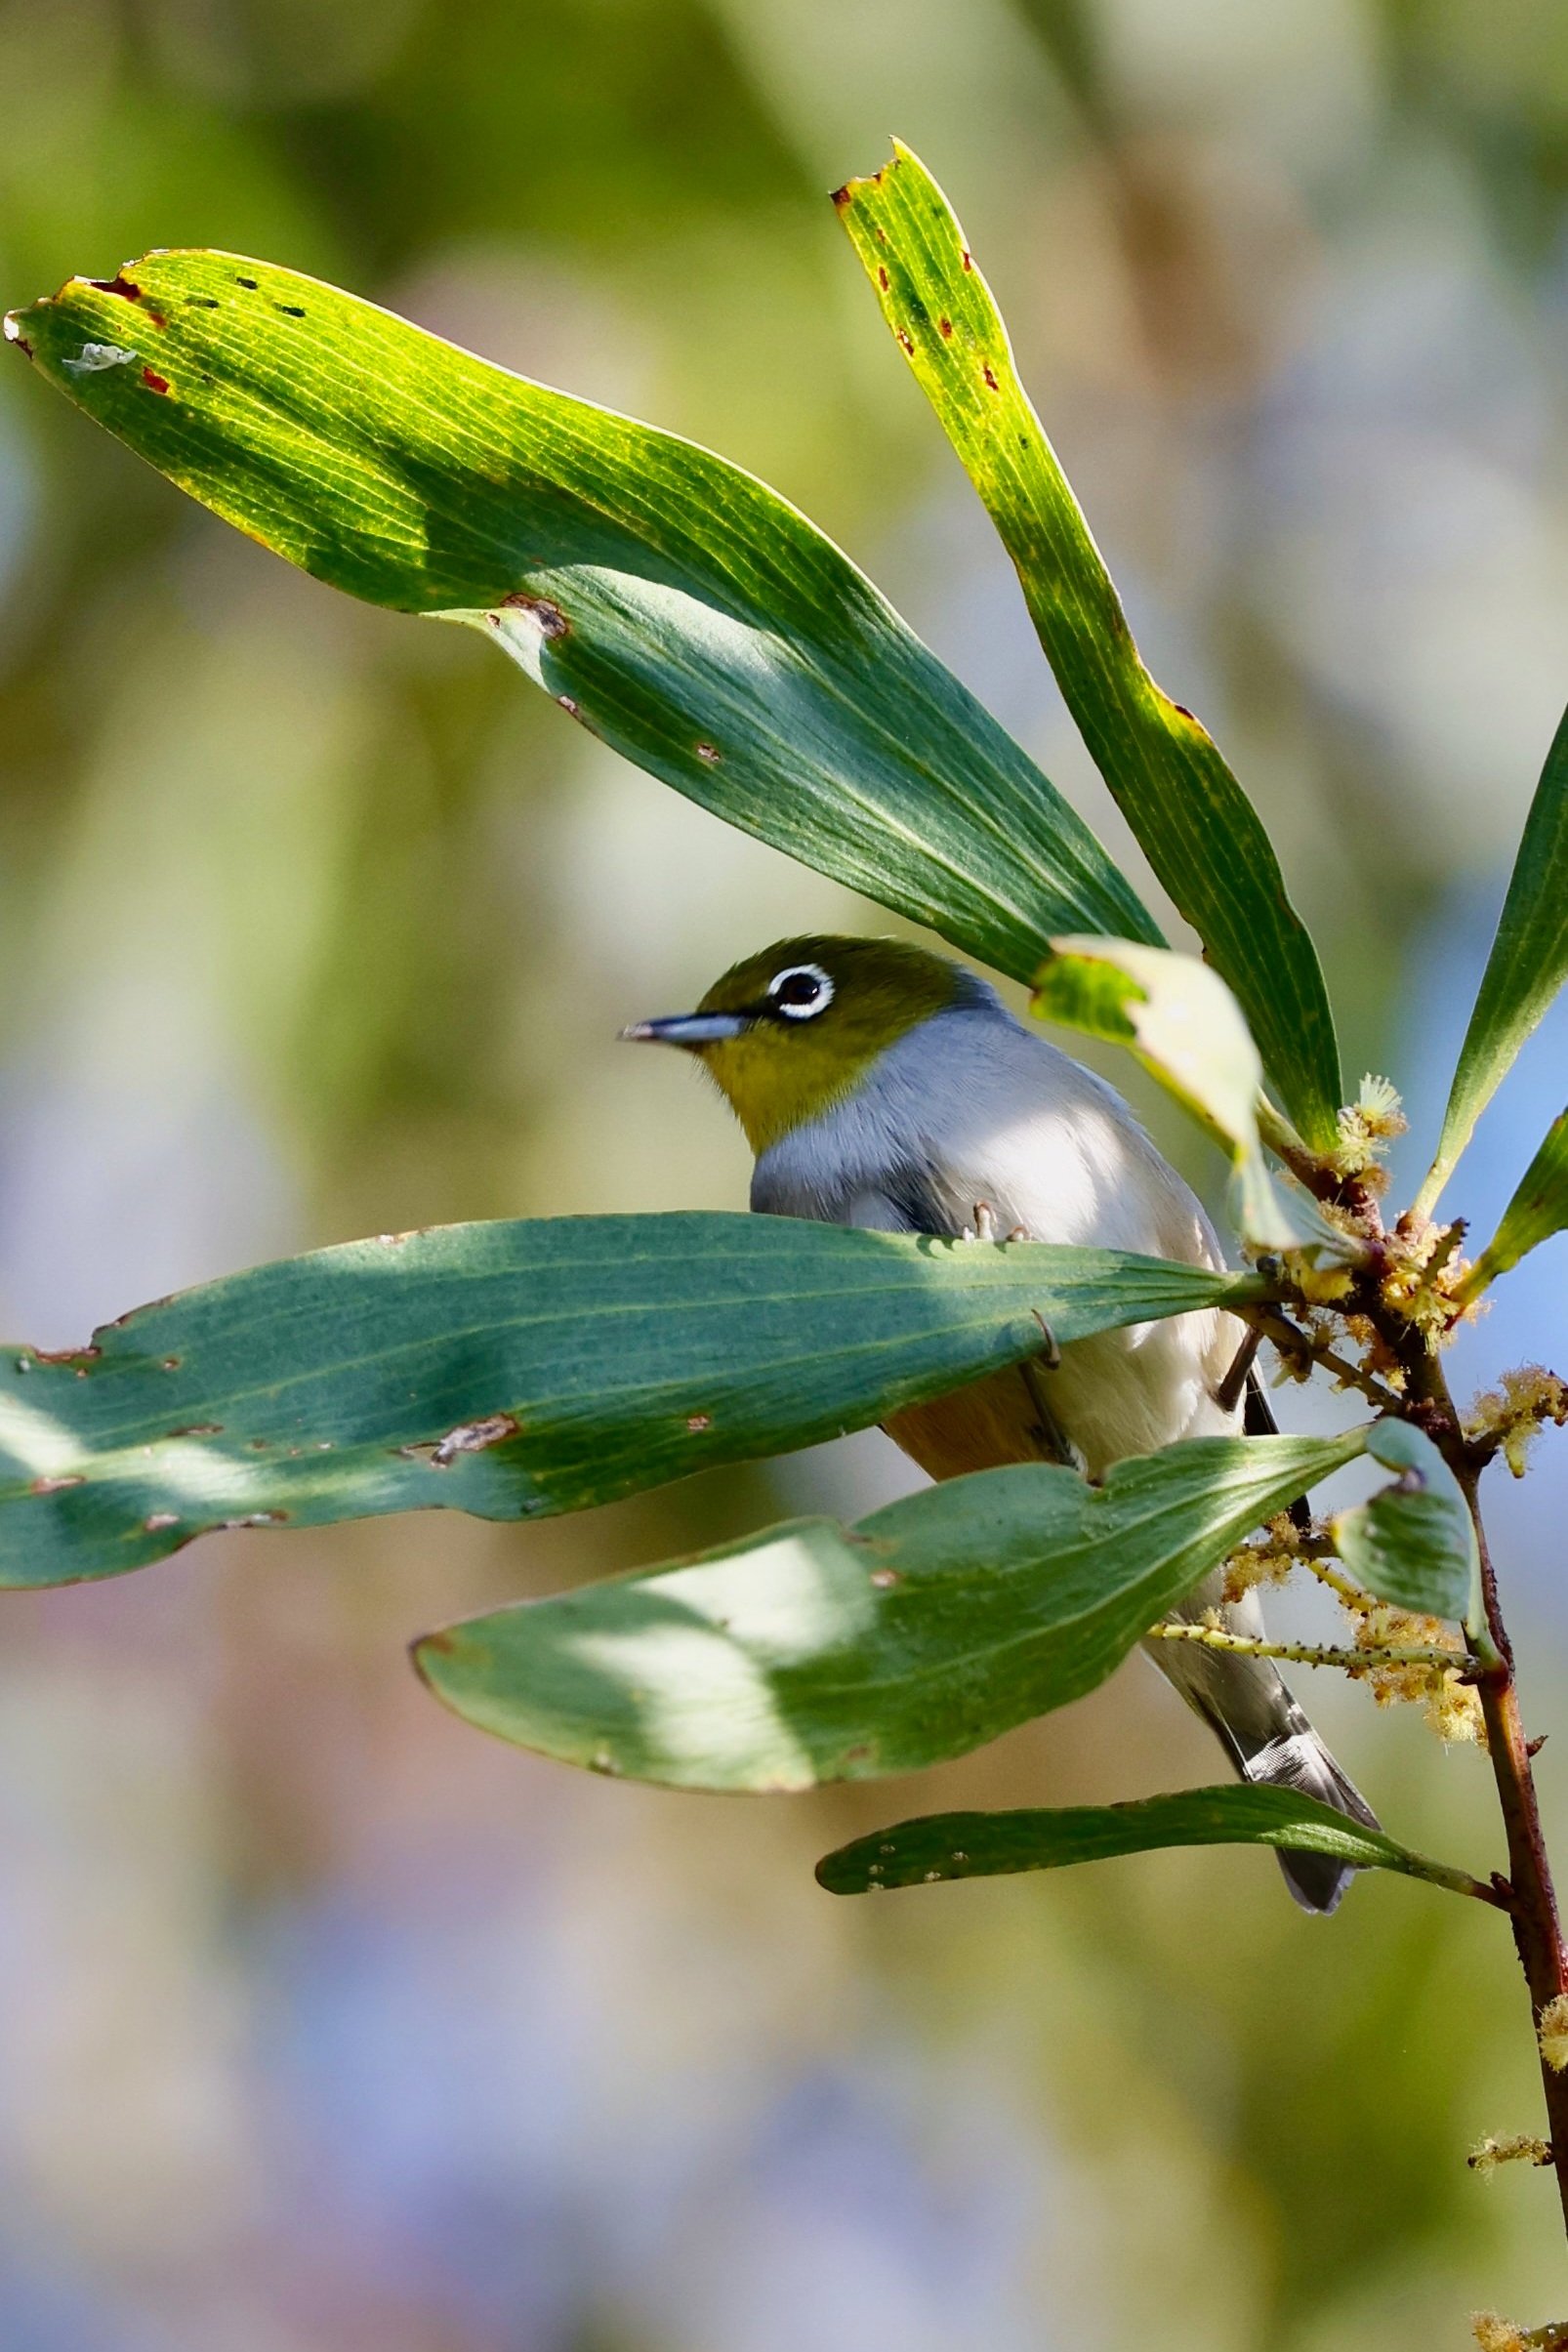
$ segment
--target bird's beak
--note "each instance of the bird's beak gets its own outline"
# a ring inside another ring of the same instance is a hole
[[[618,1034],[626,1042],[657,1042],[694,1050],[704,1046],[736,1038],[750,1025],[746,1015],[732,1012],[695,1012],[644,1020],[625,1027]]]

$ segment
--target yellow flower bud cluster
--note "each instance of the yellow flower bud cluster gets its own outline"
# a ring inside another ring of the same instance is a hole
[[[1538,2137],[1529,2135],[1487,2136],[1472,2150],[1467,2160],[1468,2166],[1482,2178],[1490,2179],[1499,2167],[1508,2163],[1525,2162],[1538,2166],[1549,2165],[1553,2159],[1550,2143]]]
[[[1396,1661],[1379,1664],[1375,1654],[1389,1647],[1450,1650],[1463,1657],[1465,1645],[1462,1633],[1444,1621],[1380,1601],[1367,1609],[1351,1612],[1355,1648],[1369,1652],[1368,1668],[1357,1678],[1367,1681],[1379,1706],[1418,1704],[1424,1707],[1426,1723],[1445,1743],[1486,1745],[1484,1717],[1475,1689],[1459,1679],[1457,1671],[1424,1662]]]
[[[1478,2313],[1472,2315],[1472,2333],[1480,2352],[1568,2352],[1568,2323],[1555,2323],[1525,2331],[1494,2314]]]
[[[1422,1333],[1431,1352],[1446,1344],[1460,1322],[1475,1316],[1481,1301],[1464,1302],[1456,1296],[1471,1262],[1459,1254],[1460,1227],[1407,1216],[1384,1239],[1387,1265],[1380,1288],[1383,1305]]]
[[[1568,2352],[1568,2323],[1555,2323],[1525,2331],[1494,2314],[1477,2313],[1472,2316],[1472,2333],[1480,2352]]]
[[[1341,1263],[1309,1264],[1302,1254],[1292,1254],[1291,1262],[1292,1277],[1300,1298],[1315,1306],[1332,1306],[1346,1298],[1353,1288],[1354,1276],[1351,1269]]]
[[[1382,1191],[1388,1178],[1382,1163],[1389,1140],[1406,1132],[1408,1123],[1403,1114],[1400,1096],[1388,1080],[1369,1074],[1363,1077],[1356,1103],[1341,1108],[1338,1114],[1339,1141],[1334,1164],[1341,1175],[1360,1178],[1372,1191]]]
[[[1537,2022],[1538,2042],[1544,2061],[1555,2072],[1562,2072],[1568,2065],[1568,1995],[1559,1994],[1542,2009]]]
[[[1363,1369],[1379,1378],[1397,1394],[1404,1394],[1408,1385],[1407,1372],[1369,1316],[1353,1313],[1344,1318],[1344,1331],[1360,1349]]]
[[[1495,1441],[1515,1479],[1525,1475],[1528,1449],[1548,1420],[1560,1427],[1568,1423],[1568,1382],[1540,1365],[1526,1365],[1503,1374],[1498,1387],[1476,1397],[1463,1424],[1467,1437]]]
[[[1233,1604],[1259,1586],[1285,1584],[1300,1557],[1300,1537],[1289,1514],[1280,1514],[1270,1523],[1264,1535],[1253,1543],[1243,1544],[1224,1561],[1223,1602]]]

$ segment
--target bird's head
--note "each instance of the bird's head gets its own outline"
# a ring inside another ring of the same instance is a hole
[[[986,994],[965,970],[943,958],[899,940],[809,936],[784,940],[735,965],[712,985],[693,1012],[641,1021],[621,1032],[630,1041],[674,1044],[695,1054],[723,1092],[758,1155],[852,1093],[891,1044],[944,1010]]]

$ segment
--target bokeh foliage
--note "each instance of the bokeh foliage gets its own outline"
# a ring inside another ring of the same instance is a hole
[[[874,570],[1064,782],[1054,718],[1003,657],[1005,598],[937,485],[944,460],[875,322],[850,304],[824,191],[901,124],[957,186],[1161,679],[1213,722],[1263,805],[1335,979],[1350,1068],[1393,1060],[1392,985],[1423,919],[1513,834],[1561,686],[1496,582],[1554,614],[1555,312],[1568,146],[1562,26],[1544,4],[1491,21],[1433,5],[1284,12],[1253,38],[1235,11],[977,7],[964,40],[904,9],[803,9],[610,0],[544,16],[431,5],[299,16],[260,0],[225,11],[7,8],[0,256],[11,300],[161,241],[276,253],[478,342],[475,309],[510,320],[500,356],[720,445],[788,491]],[[741,1164],[682,1093],[614,1068],[598,1040],[805,911],[772,868],[733,865],[650,787],[612,785],[477,647],[342,612],[213,531],[12,371],[0,374],[6,606],[0,909],[9,1109],[0,1226],[7,1327],[77,1342],[98,1311],[278,1250],[442,1217],[736,1201]],[[1201,1857],[933,1898],[929,1915],[816,1927],[803,1877],[817,1851],[877,1818],[846,1795],[787,1830],[715,1804],[637,1813],[671,1893],[639,1880],[671,1954],[600,1960],[596,2027],[670,2036],[656,2107],[568,2102],[554,2145],[645,2148],[616,2178],[623,2207],[675,2193],[652,2149],[670,2115],[697,2112],[715,2048],[755,2103],[769,2187],[792,2180],[763,2126],[795,2081],[851,2082],[869,1973],[880,2065],[941,2147],[977,2068],[1005,2076],[1024,2213],[941,2215],[990,2278],[1025,2275],[1070,2142],[1093,2203],[1067,2225],[1102,2308],[1059,2313],[1064,2334],[1320,2349],[1437,2342],[1469,2277],[1510,2266],[1519,2308],[1546,2298],[1528,2247],[1539,2183],[1479,2200],[1451,2153],[1530,2096],[1510,2040],[1454,2049],[1453,2015],[1510,2016],[1494,1921],[1402,1888],[1363,1887],[1329,1942],[1303,1934],[1258,1857]],[[12,1709],[47,1692],[9,1860],[62,1955],[121,1954],[59,1973],[48,2142],[21,2149],[53,2286],[90,2274],[110,2311],[75,2319],[72,2344],[105,2341],[138,2300],[225,2311],[314,2261],[334,2347],[378,2293],[383,2342],[416,2344],[433,2299],[447,2338],[488,2347],[505,2324],[428,2223],[436,2203],[364,2176],[284,2068],[248,2070],[197,2000],[158,2043],[169,1986],[203,1980],[241,1921],[245,2014],[299,1998],[321,2078],[351,2098],[359,2051],[410,2061],[409,2039],[299,1996],[277,1942],[391,1917],[381,1986],[416,1964],[427,1908],[387,1858],[430,1830],[433,1870],[463,1834],[529,1911],[526,1934],[463,1881],[475,1951],[540,1952],[559,1919],[628,1920],[628,1876],[517,1853],[517,1779],[395,1712],[391,1634],[469,1606],[722,1539],[768,1508],[755,1486],[719,1486],[522,1546],[303,1538],[301,1566],[172,1569],[134,1583],[102,1634],[63,1597],[17,1624]],[[1385,643],[1358,670],[1325,617],[1359,550],[1302,420],[1410,501],[1440,479],[1450,521],[1419,548],[1429,672],[1403,681]],[[1154,1787],[1208,1768],[1177,1718],[1131,1679],[1054,1729],[954,1771],[953,1804],[1091,1800],[1130,1770]],[[637,2297],[616,2286],[601,2202],[586,2187],[573,2220],[597,2249],[536,2325],[640,2350],[652,2326],[734,2343],[702,2264],[642,2261]],[[863,2224],[882,2299],[949,2341],[983,2309],[988,2343],[1009,2342],[1005,2299],[951,2306],[897,2235]],[[212,2092],[246,2230],[225,2215],[201,2143],[133,2069],[143,2047]],[[279,2101],[314,2140],[321,2219],[279,2222],[255,2120]],[[1390,1735],[1382,1782],[1409,1768],[1401,1827],[1446,1852],[1470,1781]],[[694,2131],[682,2194],[741,2225],[739,2141]],[[350,2191],[408,2225],[362,2261],[341,2220]],[[1132,2274],[1109,2218],[1130,2187],[1142,2212],[1149,2272]],[[118,2208],[162,2233],[162,2287],[105,2217]],[[1341,2155],[1348,2115],[1381,2198],[1347,2210]],[[579,1848],[600,1841],[627,1792],[586,1790]],[[162,1630],[198,1601],[203,1683]],[[192,1819],[182,1788],[224,1786],[222,1837]],[[769,2256],[734,2226],[735,2268],[761,2298]],[[489,2249],[494,2212],[468,2176],[452,2198]],[[105,2023],[125,2070],[109,2093],[85,2054]],[[1401,887],[1370,896],[1357,877],[1394,840]],[[455,2135],[450,2043],[427,2111]],[[1315,496],[1310,538],[1264,481]],[[1486,756],[1465,738],[1452,683],[1493,733]],[[434,2122],[403,2178],[436,2179]],[[1266,535],[1216,484],[1241,478]],[[778,2069],[752,2075],[763,2018]],[[814,898],[811,919],[878,920]]]

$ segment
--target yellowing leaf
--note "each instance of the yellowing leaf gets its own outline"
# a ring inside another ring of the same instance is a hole
[[[1291,1215],[1270,1178],[1259,1135],[1257,1101],[1262,1074],[1258,1052],[1233,994],[1217,972],[1195,958],[1122,940],[1105,940],[1080,935],[1053,939],[1052,959],[1037,972],[1032,1005],[1037,1015],[1127,1047],[1228,1148],[1234,1168],[1236,1221],[1245,1239],[1257,1249],[1287,1250],[1322,1236]]]
[[[852,180],[834,200],[896,340],[1012,557],[1041,642],[1083,738],[1158,877],[1243,1006],[1275,1089],[1302,1136],[1317,1150],[1333,1151],[1341,1093],[1334,1023],[1315,948],[1290,899],[1265,829],[1210,735],[1193,715],[1161,690],[1141,660],[1119,597],[1069,483],[1016,372],[1007,327],[947,199],[918,157],[896,142],[894,156],[874,178]]]

